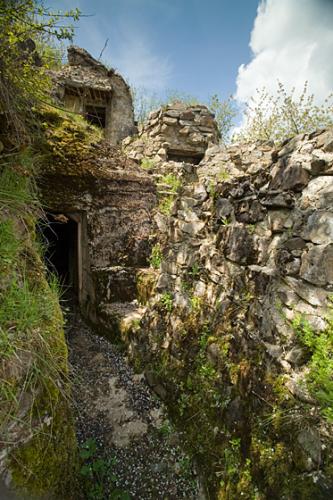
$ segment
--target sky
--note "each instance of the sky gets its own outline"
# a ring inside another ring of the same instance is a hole
[[[144,87],[152,92],[162,93],[169,89],[192,95],[203,101],[207,100],[209,96],[216,93],[223,98],[234,95],[240,103],[247,102],[257,87],[266,86],[271,92],[275,91],[278,78],[289,90],[295,85],[297,91],[301,90],[307,80],[318,101],[322,101],[333,88],[333,0],[77,0],[48,0],[47,4],[54,9],[65,9],[78,7],[86,17],[82,17],[77,26],[74,43],[88,50],[94,57],[98,58],[107,38],[108,43],[101,60],[118,70],[134,87]]]

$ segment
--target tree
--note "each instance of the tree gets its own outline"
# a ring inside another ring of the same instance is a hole
[[[280,144],[284,139],[292,137],[301,133],[309,133],[319,128],[325,128],[333,125],[333,94],[330,94],[321,105],[315,104],[314,94],[308,94],[308,83],[305,82],[302,93],[297,98],[294,87],[289,94],[284,85],[280,82],[277,83],[277,93],[274,95],[268,92],[266,88],[258,89],[247,105],[245,112],[245,123],[238,134],[232,139],[235,141],[273,141]]]
[[[234,124],[234,120],[238,113],[237,107],[235,102],[231,96],[229,99],[223,100],[220,99],[216,93],[209,98],[208,107],[212,113],[214,113],[215,117],[221,136],[221,142],[225,143],[229,142],[231,130]]]
[[[16,145],[26,142],[29,136],[29,128],[34,127],[33,112],[34,106],[39,102],[47,100],[50,83],[47,73],[48,65],[47,61],[42,62],[35,46],[47,45],[50,40],[60,41],[66,39],[71,40],[73,36],[73,28],[70,22],[78,20],[80,13],[78,9],[62,12],[53,12],[48,9],[41,0],[0,0],[0,113],[6,129],[1,132],[11,136]]]

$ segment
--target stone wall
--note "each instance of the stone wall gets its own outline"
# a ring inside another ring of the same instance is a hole
[[[270,144],[236,145],[231,147],[211,146],[198,167],[192,166],[192,182],[184,183],[170,215],[156,214],[163,254],[156,290],[141,321],[141,328],[127,328],[123,335],[133,361],[145,369],[147,379],[159,394],[166,399],[175,418],[184,429],[190,446],[204,472],[211,498],[312,498],[328,498],[333,495],[332,446],[332,423],[322,415],[331,408],[329,401],[320,404],[308,387],[306,378],[310,371],[311,351],[301,341],[302,326],[318,333],[327,331],[333,282],[333,131],[328,130],[293,138],[277,149]],[[140,145],[129,155],[140,159],[143,150]],[[154,139],[144,149],[155,148]],[[163,119],[154,127],[161,128]]]
[[[137,161],[146,159],[150,159],[154,164],[169,160],[185,161],[191,163],[198,163],[203,157],[207,148],[209,143],[218,144],[219,134],[218,129],[212,113],[208,110],[206,106],[200,105],[187,106],[186,104],[176,102],[151,113],[147,121],[139,132],[138,136],[125,139],[124,144],[127,156]]]

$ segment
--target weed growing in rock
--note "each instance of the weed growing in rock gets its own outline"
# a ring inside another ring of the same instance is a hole
[[[310,358],[308,362],[309,372],[306,378],[306,383],[311,394],[317,399],[321,406],[321,410],[323,415],[329,422],[333,422],[333,322],[332,318],[329,319],[327,328],[321,332],[316,332],[306,320],[302,316],[298,316],[293,320],[293,325],[302,344],[307,348]]]
[[[172,312],[174,306],[173,301],[173,297],[171,293],[169,292],[165,292],[161,295],[160,302],[160,303],[165,310],[170,313],[171,312]]]
[[[228,180],[230,178],[230,174],[228,173],[224,167],[223,166],[218,174],[217,179],[220,183],[221,182]]]
[[[216,183],[212,181],[210,181],[207,189],[210,197],[211,198],[214,200],[216,200],[218,196],[218,192],[217,190]]]
[[[130,497],[128,493],[114,487],[117,480],[117,477],[112,473],[112,468],[115,464],[114,459],[109,460],[105,460],[102,458],[98,458],[98,453],[96,441],[92,438],[90,438],[82,444],[80,452],[81,464],[80,473],[85,480],[85,493],[88,500],[104,500],[107,498],[110,500],[130,500]],[[113,490],[110,492],[110,487]]]
[[[194,263],[191,268],[189,272],[189,275],[194,279],[198,278],[198,277],[200,274],[200,267],[198,263]]]
[[[174,201],[174,200],[173,196],[167,196],[161,200],[158,206],[158,210],[163,214],[169,216],[171,213],[173,207]]]
[[[162,260],[162,252],[161,247],[159,243],[157,243],[157,244],[153,246],[150,258],[149,259],[150,264],[154,269],[158,269],[160,267]]]
[[[221,217],[221,219],[220,220],[222,225],[227,226],[231,224],[231,219],[227,217]]]
[[[192,297],[190,302],[192,311],[196,312],[197,314],[201,310],[203,305],[203,301],[201,297],[197,296],[194,296]]]
[[[152,159],[147,158],[143,158],[141,161],[141,167],[146,170],[152,170],[154,168],[155,164],[154,160]]]
[[[171,192],[176,193],[178,192],[182,184],[180,179],[175,175],[171,174],[166,174],[168,175],[163,176],[161,180],[161,182],[165,184],[170,187]]]

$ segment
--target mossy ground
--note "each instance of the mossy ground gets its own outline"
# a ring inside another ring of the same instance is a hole
[[[36,220],[42,214],[34,194],[33,177],[33,156],[26,152],[1,167],[1,188],[0,199],[3,209],[0,220],[0,269],[2,278],[0,285],[0,389],[2,402],[0,418],[1,432],[8,453],[4,468],[12,479],[12,486],[23,494],[52,498],[72,498],[74,473],[76,465],[76,441],[69,408],[70,387],[68,377],[67,351],[63,328],[63,318],[59,303],[59,288],[54,278],[46,279],[46,270],[42,261],[42,249],[35,235]]]

